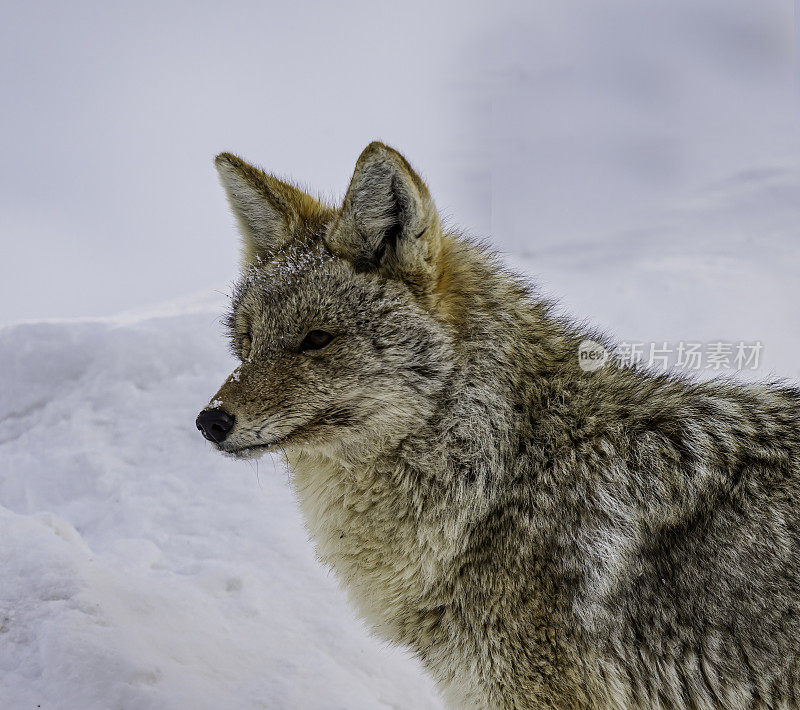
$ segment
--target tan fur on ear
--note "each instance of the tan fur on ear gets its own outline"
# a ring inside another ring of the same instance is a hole
[[[250,264],[258,258],[268,260],[297,234],[304,222],[315,221],[327,208],[303,190],[276,178],[251,165],[232,153],[221,153],[216,157],[215,162],[220,179],[240,228],[243,239],[243,261]]]
[[[433,277],[441,239],[441,229],[437,211],[428,189],[424,182],[400,153],[385,144],[376,141],[368,145],[359,157],[338,219],[326,239],[331,250],[354,263],[360,269],[376,268],[387,274],[408,282],[417,289],[427,290],[425,283]]]

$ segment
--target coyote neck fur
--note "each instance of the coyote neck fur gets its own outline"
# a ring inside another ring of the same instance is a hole
[[[458,685],[477,669],[460,669],[455,648],[483,643],[474,630],[487,623],[498,623],[507,603],[526,605],[539,635],[552,639],[540,650],[564,670],[558,684],[569,685],[568,652],[554,628],[567,611],[562,575],[549,567],[558,535],[554,525],[554,499],[538,511],[526,503],[524,518],[506,521],[503,510],[520,476],[528,475],[534,456],[523,447],[531,423],[543,416],[534,408],[547,405],[546,378],[565,365],[564,353],[580,340],[550,313],[550,305],[536,298],[481,250],[463,247],[459,239],[447,238],[439,287],[431,299],[441,298],[441,317],[456,335],[456,366],[447,378],[426,421],[413,422],[392,441],[360,442],[349,448],[286,451],[286,455],[305,519],[321,561],[332,568],[364,618],[388,641],[410,645],[445,687]],[[503,536],[510,525],[516,535],[535,528],[538,544],[527,550],[524,564],[536,567],[535,587],[503,582],[505,576],[529,577],[517,555],[497,556],[498,563],[508,561],[508,569],[496,569],[496,578],[487,577],[482,551]],[[478,599],[477,609],[496,609],[496,619],[472,617],[463,595]],[[481,675],[502,683],[502,674],[489,667],[476,671]]]

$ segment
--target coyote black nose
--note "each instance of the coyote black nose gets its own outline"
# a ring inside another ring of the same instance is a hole
[[[236,418],[220,407],[208,410],[203,410],[198,416],[196,420],[196,426],[207,440],[217,443],[224,441],[227,435],[233,427]]]

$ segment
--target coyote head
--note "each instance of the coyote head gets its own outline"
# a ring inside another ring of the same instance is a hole
[[[216,158],[216,165],[243,238],[243,266],[227,321],[232,349],[241,362],[197,419],[198,430],[221,451],[239,457],[256,456],[272,448],[313,447],[382,446],[397,442],[431,415],[452,367],[451,337],[440,303],[444,243],[439,217],[426,185],[398,152],[376,141],[362,152],[341,207],[337,209],[225,152]]]

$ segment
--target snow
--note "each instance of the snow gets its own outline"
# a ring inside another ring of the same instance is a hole
[[[256,465],[230,461],[211,451],[195,428],[194,418],[233,367],[217,325],[223,304],[164,308],[168,315],[101,320],[20,324],[0,329],[0,361],[4,362],[0,393],[0,708],[136,709],[203,708],[435,708],[439,706],[431,683],[410,658],[371,639],[328,574],[315,561],[283,471],[267,458]]]
[[[0,171],[0,239],[7,239],[15,258],[0,259],[0,325],[24,318],[110,315],[149,302],[158,302],[235,278],[237,252],[212,157],[226,149],[334,198],[343,195],[359,152],[374,138],[399,148],[430,182],[437,204],[447,218],[510,251],[604,242],[624,230],[649,224],[654,214],[738,173],[798,165],[800,131],[794,5],[786,0],[603,0],[505,0],[409,0],[376,6],[368,0],[319,3],[238,2],[235,7],[174,0],[162,2],[7,3],[0,27],[0,61],[15,70],[0,73],[0,150],[13,170]]]
[[[529,248],[520,254],[508,254],[509,263],[531,274],[546,294],[558,300],[566,312],[599,326],[620,341],[677,345],[682,342],[718,343],[761,342],[764,347],[756,370],[737,373],[742,379],[800,378],[800,334],[796,325],[800,290],[800,160],[792,168],[770,169],[734,174],[711,185],[703,185],[693,195],[651,215],[649,222],[606,235],[606,239]],[[704,369],[694,374],[704,377],[719,373]]]

